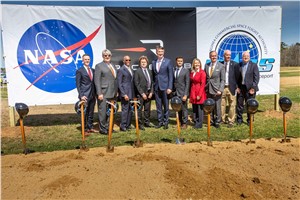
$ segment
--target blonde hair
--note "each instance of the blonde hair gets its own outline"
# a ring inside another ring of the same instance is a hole
[[[202,64],[200,60],[201,59],[195,58],[194,58],[192,62],[192,71],[195,72],[195,62],[198,61],[199,61],[200,65],[200,69],[202,69]]]

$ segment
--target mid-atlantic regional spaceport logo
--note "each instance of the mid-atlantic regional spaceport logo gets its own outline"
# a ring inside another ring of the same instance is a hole
[[[76,70],[82,66],[82,55],[86,53],[91,56],[91,67],[93,64],[93,53],[90,41],[96,36],[100,29],[101,25],[92,33],[88,37],[79,29],[70,23],[60,20],[44,20],[33,25],[26,30],[19,42],[17,52],[18,65],[14,68],[15,70],[20,69],[24,77],[31,83],[25,88],[27,90],[34,86],[44,91],[55,93],[60,93],[72,90],[76,87],[75,78],[76,74]]]

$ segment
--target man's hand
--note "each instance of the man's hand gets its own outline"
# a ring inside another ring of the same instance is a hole
[[[217,91],[216,95],[219,96],[222,94],[221,91]]]
[[[153,94],[151,93],[149,93],[148,98],[149,99],[151,99]]]
[[[81,96],[81,101],[83,101],[87,102],[87,98],[88,97],[84,96],[82,98]]]
[[[143,92],[142,97],[145,101],[146,99],[147,101],[147,97],[145,93],[144,94]]]
[[[240,88],[237,88],[236,91],[237,94],[240,94],[241,91]]]
[[[182,98],[182,101],[186,102],[185,101],[187,100],[187,96],[185,94]]]
[[[169,94],[173,91],[171,89],[167,89],[167,94]]]
[[[252,87],[249,91],[249,92],[252,96],[255,92],[255,89],[253,88]]]
[[[129,101],[129,97],[126,95],[124,95],[124,97],[125,101]]]
[[[103,100],[104,96],[103,98],[103,94],[99,95],[98,94],[98,99],[101,100]]]

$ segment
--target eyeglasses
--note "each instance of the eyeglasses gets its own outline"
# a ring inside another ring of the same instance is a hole
[[[126,59],[128,60],[124,60],[127,61],[131,61],[131,59]]]
[[[106,55],[108,54],[104,55],[104,57],[111,57],[111,55]]]

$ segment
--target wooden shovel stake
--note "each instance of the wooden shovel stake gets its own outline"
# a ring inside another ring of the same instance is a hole
[[[176,113],[176,118],[177,124],[178,138],[178,142],[180,139],[181,130],[180,126],[179,115],[177,111]]]
[[[113,146],[112,148],[111,145],[111,140],[113,128],[114,112],[114,100],[111,100],[111,106],[110,113],[109,126],[108,141],[107,152],[113,152],[114,150]]]
[[[20,126],[22,137],[22,141],[23,145],[24,153],[27,154],[26,151],[27,153],[26,144],[25,131],[23,123],[23,119],[21,118],[19,119],[20,125]]]
[[[212,146],[212,143],[210,139],[210,119],[211,121],[210,117],[210,113],[208,113],[207,116],[207,129],[208,139],[207,144],[208,146]]]
[[[251,142],[252,139],[253,125],[252,121],[253,117],[253,114],[250,114],[250,125],[249,129],[250,139],[250,144],[252,141]]]
[[[86,102],[82,101],[80,102],[81,118],[81,124],[82,140],[82,144],[80,148],[82,150],[88,151],[88,149],[85,144],[85,122],[84,107],[84,103]]]
[[[134,98],[134,101],[130,101],[134,103],[135,116],[136,126],[136,131],[137,139],[134,143],[134,147],[141,147],[143,146],[143,142],[140,139],[140,133],[138,119],[138,110],[137,106],[139,105],[137,105],[138,101],[137,98]]]
[[[84,101],[82,101],[80,102],[81,116],[81,124],[82,140],[82,145],[84,148],[85,144],[85,127],[84,112]]]

